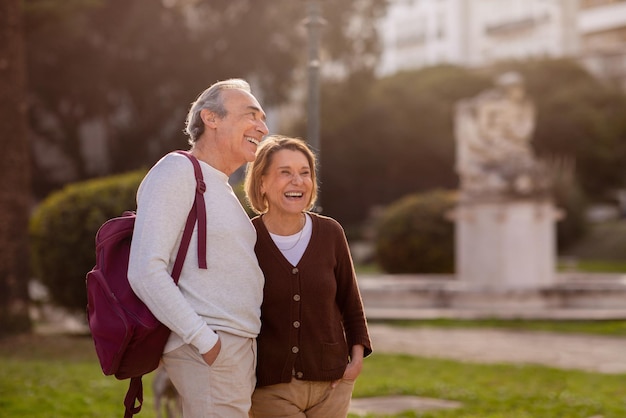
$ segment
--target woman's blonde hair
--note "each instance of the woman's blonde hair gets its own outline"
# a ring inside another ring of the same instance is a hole
[[[318,195],[318,187],[316,173],[316,156],[302,139],[289,137],[280,135],[270,135],[263,140],[259,146],[254,162],[248,164],[245,177],[244,188],[248,202],[253,211],[259,214],[265,213],[268,209],[268,203],[264,195],[261,191],[262,179],[272,162],[274,154],[279,151],[286,149],[303,153],[307,159],[311,170],[311,178],[313,185],[311,196],[306,209],[309,210],[313,208]]]

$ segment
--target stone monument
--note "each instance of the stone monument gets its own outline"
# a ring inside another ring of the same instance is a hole
[[[531,143],[535,125],[535,108],[525,91],[522,77],[516,72],[507,72],[496,78],[495,87],[475,96],[458,102],[455,109],[456,169],[460,179],[460,199],[453,216],[456,229],[456,270],[458,279],[476,289],[535,289],[554,285],[556,249],[555,226],[558,215],[550,196],[550,177],[546,168],[534,155]]]
[[[368,317],[391,318],[439,318],[443,317],[504,318],[537,318],[606,319],[626,318],[626,281],[623,274],[588,273],[575,271],[556,272],[556,222],[560,216],[553,203],[551,195],[551,173],[561,169],[553,164],[547,166],[536,157],[532,147],[532,138],[535,125],[535,109],[525,90],[522,77],[516,73],[505,73],[498,77],[494,87],[475,96],[458,102],[455,111],[455,131],[457,151],[456,170],[460,179],[459,203],[450,214],[456,229],[456,275],[386,275],[383,280],[359,280]]]

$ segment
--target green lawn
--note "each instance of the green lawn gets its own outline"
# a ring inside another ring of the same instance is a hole
[[[558,260],[557,267],[558,271],[572,271],[594,273],[626,273],[626,261],[620,260],[585,259],[571,259],[571,261],[566,261],[566,259]],[[375,263],[369,263],[367,264],[356,264],[355,269],[358,276],[362,275],[387,274]]]
[[[440,319],[408,320],[392,320],[368,321],[371,323],[380,322],[402,327],[410,327],[423,326],[443,328],[491,328],[526,331],[540,331],[573,334],[585,334],[611,336],[622,337],[626,337],[626,320],[600,320],[594,321],[590,320],[586,321],[582,320],[562,320],[564,321],[550,320],[499,319],[463,320],[442,318]]]
[[[603,273],[622,273],[626,272],[626,261],[612,260],[591,260],[581,260],[576,262],[575,270],[582,272]],[[559,270],[567,270],[569,266],[563,265],[559,265]]]
[[[626,375],[613,375],[559,370],[537,366],[493,365],[467,364],[453,361],[376,353],[366,360],[364,370],[355,388],[355,397],[379,396],[394,394],[406,394],[455,400],[464,403],[462,409],[419,414],[406,412],[396,417],[533,418],[588,418],[596,415],[605,418],[623,418],[626,414]],[[90,337],[51,336],[26,336],[0,339],[0,417],[54,418],[121,417],[122,401],[128,382],[101,375]],[[149,378],[144,382],[146,403],[138,418],[155,418]]]
[[[0,339],[0,417],[61,418],[79,417],[118,418],[123,416],[123,401],[128,385],[128,380],[120,381],[111,376],[104,376],[97,360],[91,338],[87,336],[45,336],[33,335]],[[138,417],[151,418],[156,416],[153,409],[150,375],[144,381],[144,407]]]
[[[411,395],[460,401],[464,406],[459,409],[416,414],[411,412],[406,412],[396,417],[469,418],[583,418],[595,417],[610,418],[623,418],[626,414],[626,375],[605,375],[594,373],[560,370],[537,366],[491,365],[466,364],[454,361],[396,355],[374,355],[366,360],[364,368],[355,388],[354,397],[393,395]]]

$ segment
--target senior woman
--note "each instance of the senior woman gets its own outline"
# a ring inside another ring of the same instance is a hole
[[[343,229],[334,219],[311,212],[317,193],[314,155],[303,140],[281,136],[269,136],[260,145],[254,162],[249,164],[246,172],[245,189],[249,203],[258,216],[251,220],[257,231],[256,254],[265,277],[264,298],[261,309],[261,329],[258,339],[257,385],[253,395],[250,416],[255,418],[286,417],[330,418],[347,416],[354,383],[361,371],[364,358],[372,352],[366,320],[350,253]]]

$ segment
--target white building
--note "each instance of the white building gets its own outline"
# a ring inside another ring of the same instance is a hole
[[[382,76],[405,70],[446,63],[480,68],[505,59],[523,59],[533,57],[576,57],[581,59],[592,72],[605,77],[622,77],[626,72],[626,0],[391,0],[388,13],[381,23],[380,30],[383,48],[378,73]]]
[[[580,36],[580,56],[582,61],[591,72],[603,78],[617,82],[626,90],[626,0],[580,0],[580,9],[578,21],[578,28]]]

